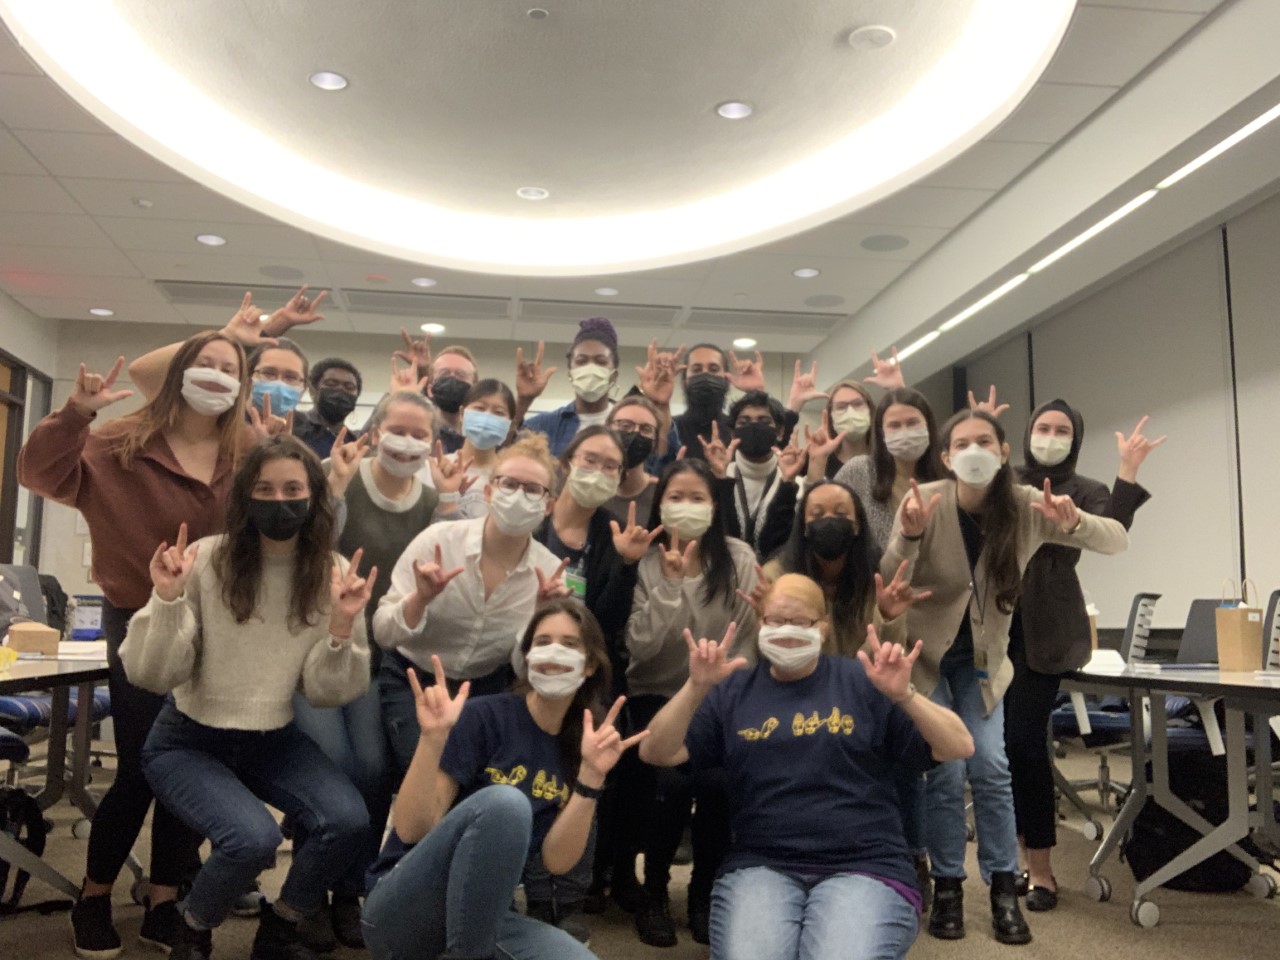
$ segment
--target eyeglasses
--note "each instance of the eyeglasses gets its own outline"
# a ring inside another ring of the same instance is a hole
[[[820,622],[818,618],[798,617],[800,616],[787,618],[778,616],[765,616],[762,621],[765,626],[774,627],[781,627],[790,626],[805,629],[811,628]]]
[[[523,482],[509,476],[500,476],[492,479],[491,484],[498,489],[507,492],[522,492],[528,499],[536,501],[545,498],[550,492],[546,486],[535,482]]]
[[[574,462],[579,466],[591,471],[601,472],[607,476],[617,476],[621,473],[622,465],[619,461],[611,459],[605,460],[594,454],[581,452],[576,454]]]
[[[868,405],[865,400],[861,398],[856,399],[843,402],[836,402],[832,404],[832,411],[837,413],[842,412],[848,409],[866,409]]]
[[[281,371],[273,367],[259,367],[252,373],[253,379],[263,381],[280,381],[290,386],[299,387],[305,382],[302,376],[292,371]]]
[[[325,378],[320,380],[318,384],[319,389],[326,390],[339,390],[352,395],[358,395],[360,391],[358,387],[354,382],[345,380],[337,380]]]
[[[638,424],[633,421],[625,419],[614,419],[610,425],[615,430],[622,433],[638,433],[642,436],[652,439],[656,437],[657,430],[656,426],[645,424]]]

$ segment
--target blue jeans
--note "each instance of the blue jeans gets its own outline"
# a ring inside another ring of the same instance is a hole
[[[470,958],[503,957],[518,960],[589,960],[595,956],[566,932],[518,913],[512,907],[514,889],[520,880],[529,848],[532,828],[532,812],[529,800],[514,787],[498,785],[484,788],[457,805],[380,880],[366,898],[362,918],[364,937],[373,960],[433,960],[440,955]]]
[[[237,899],[251,888],[256,876],[273,865],[282,834],[264,802],[282,811],[305,830],[305,842],[295,843],[291,864],[279,897],[285,905],[305,915],[320,910],[327,894],[368,841],[368,816],[360,794],[326,756],[292,723],[270,732],[211,728],[184,716],[171,701],[165,704],[143,748],[143,770],[158,800],[187,825],[212,842],[212,852],[195,879],[185,903],[187,914],[201,927],[214,928],[225,919]]]
[[[998,704],[992,713],[986,716],[982,690],[972,662],[950,665],[944,659],[939,682],[930,699],[958,714],[974,738],[975,752],[968,760],[953,760],[938,765],[926,775],[926,834],[933,877],[963,879],[967,830],[965,811],[965,778],[972,790],[977,835],[979,868],[984,882],[990,882],[991,873],[1018,870],[1017,834],[1010,774],[1005,750],[1003,704]]]
[[[382,723],[381,708],[377,688],[372,687],[355,701],[339,708],[316,708],[300,694],[295,694],[293,705],[296,724],[352,782],[363,798],[369,817],[370,829],[366,846],[352,863],[335,888],[336,893],[348,896],[358,896],[364,893],[365,873],[377,855],[389,814],[393,789],[390,755]]]
[[[714,960],[901,960],[917,937],[919,921],[914,907],[900,894],[880,880],[856,874],[840,874],[819,880],[807,879],[762,866],[734,870],[715,881],[710,922],[711,955]]]

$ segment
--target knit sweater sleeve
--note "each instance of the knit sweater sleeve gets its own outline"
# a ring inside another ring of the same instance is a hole
[[[626,638],[627,647],[633,662],[644,662],[660,653],[665,639],[673,629],[682,624],[692,622],[694,616],[681,580],[668,579],[663,574],[657,548],[653,548],[640,562]]]
[[[72,506],[76,504],[85,472],[83,455],[94,417],[86,417],[79,413],[69,404],[45,417],[32,431],[18,454],[18,477],[21,485],[38,494],[60,503]]]
[[[324,622],[323,636],[314,643],[304,662],[301,679],[301,691],[310,704],[319,708],[340,706],[359,698],[369,688],[370,660],[365,618],[362,613],[354,618],[352,636],[347,640],[336,639],[327,630],[327,618]],[[333,558],[341,573],[345,574],[349,564],[341,555],[334,553]]]
[[[211,539],[198,541],[197,557],[183,595],[174,601],[164,601],[153,591],[147,604],[130,618],[125,640],[119,654],[129,681],[136,686],[155,694],[167,694],[192,678],[199,655],[202,640],[201,625],[202,590],[207,588],[212,572],[209,568],[209,559],[213,548]]]

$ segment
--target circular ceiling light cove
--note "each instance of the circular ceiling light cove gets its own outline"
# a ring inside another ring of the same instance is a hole
[[[741,101],[726,101],[717,105],[716,111],[720,117],[732,120],[744,119],[752,115],[754,109],[751,104]]]
[[[733,340],[732,343],[733,347],[740,349],[749,349],[757,346],[757,340],[749,337],[743,337]]]
[[[101,317],[109,317],[114,316],[114,311],[107,308],[96,307],[88,309],[88,313],[94,316]]]
[[[426,277],[417,277],[410,281],[413,285],[424,288],[433,287],[437,285],[438,281],[432,278]]]
[[[0,13],[25,50],[53,80],[102,122],[164,163],[236,201],[300,229],[388,257],[447,268],[525,276],[611,275],[699,261],[744,250],[818,226],[879,200],[944,165],[991,131],[1013,111],[1047,66],[1069,24],[1075,0],[974,0],[962,28],[938,39],[937,56],[919,67],[919,80],[859,126],[833,135],[841,137],[745,183],[713,187],[689,201],[666,206],[646,205],[607,215],[574,215],[551,210],[514,214],[477,212],[410,191],[395,180],[381,185],[328,165],[328,154],[255,125],[230,102],[217,100],[149,41],[128,17],[144,4],[85,4],[72,0],[0,0]],[[592,198],[573,195],[587,210]]]
[[[857,50],[873,50],[883,48],[893,43],[896,38],[896,33],[891,27],[880,25],[868,25],[852,30],[847,39],[850,46]]]
[[[791,271],[794,277],[802,279],[810,279],[815,278],[820,275],[820,269],[809,267],[802,267]]]
[[[532,201],[538,201],[547,199],[550,194],[548,190],[542,187],[530,186],[517,188],[516,195],[522,199]]]
[[[420,330],[425,333],[435,335],[441,334],[446,331],[446,327],[439,323],[430,322],[421,324]]]
[[[224,237],[214,234],[198,234],[195,238],[197,242],[209,246],[215,247],[224,245],[228,242]]]
[[[321,90],[328,92],[340,91],[346,88],[349,83],[346,77],[335,72],[322,70],[312,73],[308,79],[311,84]]]

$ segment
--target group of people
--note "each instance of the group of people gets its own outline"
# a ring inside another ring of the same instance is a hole
[[[530,413],[556,371],[517,349],[513,384],[481,376],[470,351],[409,338],[391,360],[390,386],[361,430],[345,426],[364,387],[359,369],[340,358],[311,363],[287,333],[322,317],[305,288],[269,318],[247,297],[227,326],[150,352],[127,369],[145,405],[92,431],[99,412],[133,393],[117,386],[125,358],[103,375],[81,368],[69,401],[34,429],[19,457],[22,484],[81,511],[89,527],[109,656],[118,771],[93,820],[83,889],[71,917],[77,955],[108,960],[123,950],[112,921],[111,890],[155,798],[148,894],[140,938],[184,960],[211,956],[213,931],[231,914],[259,913],[253,960],[309,960],[341,943],[391,958],[590,957],[582,915],[621,905],[647,945],[677,943],[667,887],[683,836],[692,840],[687,925],[716,958],[903,957],[925,916],[934,937],[964,937],[965,781],[972,789],[981,878],[989,884],[995,938],[1009,944],[1032,939],[1022,909],[1053,909],[1054,794],[1045,733],[1059,678],[1088,659],[1088,627],[1074,566],[1082,549],[1118,553],[1145,494],[1136,471],[1158,441],[1117,435],[1121,466],[1112,488],[1074,473],[1084,435],[1081,414],[1058,399],[1035,410],[1015,469],[994,394],[938,425],[925,397],[905,385],[898,362],[873,357],[879,400],[854,380],[819,391],[816,368],[797,365],[786,404],[766,392],[762,363],[707,344],[665,352],[652,343],[633,390],[622,395],[617,331],[601,317],[583,321],[565,360],[575,399],[556,411]],[[254,891],[287,836],[293,860],[273,904]],[[820,427],[798,425],[804,406],[822,402]]]

